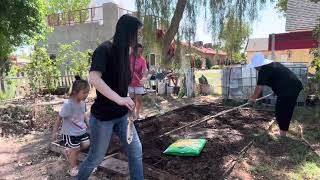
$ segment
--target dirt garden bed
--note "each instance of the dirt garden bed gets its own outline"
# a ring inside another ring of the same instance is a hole
[[[305,137],[317,148],[319,133],[310,130],[318,128],[319,113],[316,109],[312,111],[305,108],[301,112],[298,108],[293,119],[290,138],[284,141],[274,138],[272,129],[269,134],[261,134],[269,124],[273,117],[273,112],[255,111],[249,108],[233,112],[217,118],[209,123],[203,123],[197,126],[185,129],[157,139],[160,135],[189,123],[230,108],[218,103],[201,102],[200,105],[190,105],[169,112],[163,115],[150,117],[144,120],[135,123],[142,142],[146,179],[265,179],[269,177],[273,179],[286,179],[290,177],[304,177],[300,179],[315,179],[319,178],[320,159],[304,143],[299,140],[300,133],[298,125],[303,125],[305,130]],[[0,176],[6,179],[72,179],[66,175],[67,163],[63,157],[48,152],[47,146],[50,141],[50,128],[54,122],[56,115],[52,108],[44,107],[33,109],[28,105],[24,107],[12,105],[0,108],[1,115],[0,120],[1,135],[0,140],[5,144],[0,151],[3,152],[0,163],[3,168],[0,172]],[[208,141],[200,157],[177,157],[164,155],[162,152],[175,140],[185,138],[206,138]],[[117,138],[113,137],[108,154],[118,153],[114,158],[126,161]],[[122,179],[127,176],[117,174],[111,175],[109,171],[100,171],[92,176],[98,179],[108,178],[113,179]],[[240,159],[239,152],[245,147],[250,147]],[[106,165],[107,169],[110,169],[110,165]],[[276,124],[273,129],[277,130]]]
[[[221,179],[227,170],[231,160],[235,159],[240,151],[250,143],[255,136],[263,132],[273,117],[272,113],[259,111],[247,110],[236,111],[215,119],[210,124],[204,123],[192,128],[188,128],[161,138],[156,138],[160,135],[191,122],[199,119],[211,113],[217,113],[228,108],[216,103],[207,105],[192,105],[181,108],[160,116],[152,117],[136,123],[136,127],[140,136],[143,147],[143,158],[145,166],[151,167],[157,170],[163,171],[183,179]],[[184,138],[206,138],[208,141],[203,151],[199,157],[180,157],[164,155],[162,152],[172,143],[176,140]],[[148,177],[148,173],[145,174],[148,179],[154,179],[154,177]]]

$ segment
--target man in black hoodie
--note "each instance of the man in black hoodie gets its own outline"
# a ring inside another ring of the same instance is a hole
[[[262,92],[264,85],[271,87],[275,95],[277,95],[276,110],[275,116],[280,130],[280,136],[285,136],[289,128],[290,123],[297,100],[300,92],[303,88],[301,81],[297,77],[293,72],[280,63],[265,59],[263,54],[258,53],[252,58],[252,62],[247,66],[251,68],[255,68],[258,72],[258,78],[257,85],[253,94],[248,101],[255,102],[257,98],[259,98]]]

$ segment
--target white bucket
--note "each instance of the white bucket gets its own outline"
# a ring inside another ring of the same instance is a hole
[[[174,87],[172,86],[167,86],[167,94],[169,95],[173,94],[173,91]]]
[[[163,95],[165,94],[165,87],[166,89],[165,83],[161,82],[159,82],[158,85],[158,94]]]

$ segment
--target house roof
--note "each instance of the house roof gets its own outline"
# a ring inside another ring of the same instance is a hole
[[[264,51],[268,51],[268,45],[269,39],[267,38],[256,38],[252,39],[249,39],[245,50],[247,52],[255,52]]]
[[[320,16],[320,3],[314,3],[309,0],[288,0],[288,7],[286,15],[286,31],[290,32],[295,31],[306,31],[314,29],[314,28],[318,23],[318,19]]]
[[[226,53],[225,52],[221,50],[217,50],[212,48],[196,47],[192,45],[191,45],[193,49],[201,53],[209,55],[226,55]],[[188,47],[189,46],[188,43],[184,42],[181,42],[181,43],[184,47]]]

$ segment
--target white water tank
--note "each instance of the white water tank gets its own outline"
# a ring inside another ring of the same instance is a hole
[[[101,6],[106,3],[111,3],[109,2],[116,4],[120,7],[123,7],[123,3],[122,0],[91,0],[89,7],[94,7]]]

